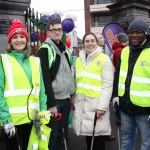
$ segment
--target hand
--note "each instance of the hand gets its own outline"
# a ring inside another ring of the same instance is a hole
[[[74,111],[75,109],[72,99],[70,99],[71,110]]]
[[[97,119],[103,119],[101,118],[105,113],[105,111],[103,110],[98,110],[96,111]]]
[[[115,105],[116,103],[119,107],[119,97],[115,97],[112,99],[113,103],[113,107],[115,112],[116,112],[116,105]]]
[[[75,109],[73,102],[71,106],[72,111],[76,110]]]
[[[57,108],[55,107],[53,108],[51,108],[50,111],[52,115],[52,117],[57,117]]]
[[[10,122],[11,123],[6,124],[3,126],[5,134],[7,134],[9,137],[10,138],[14,136],[15,134],[15,129],[14,125]]]

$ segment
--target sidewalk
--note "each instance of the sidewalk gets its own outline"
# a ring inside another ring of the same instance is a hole
[[[69,128],[69,132],[68,130],[69,136],[69,143],[67,144],[68,150],[87,150],[86,147],[85,137],[83,136],[76,136],[72,129],[73,128]],[[110,104],[110,117],[112,129],[112,133],[115,137],[115,140],[111,141],[106,141],[105,146],[106,144],[106,150],[119,150],[118,145],[118,136],[117,138],[118,134],[117,136],[116,123],[115,125],[116,120],[115,115],[113,111],[112,104]],[[138,135],[136,144],[135,149],[136,150],[140,150],[140,139],[139,135]],[[63,146],[62,144],[63,148],[62,150],[65,150],[64,145]]]

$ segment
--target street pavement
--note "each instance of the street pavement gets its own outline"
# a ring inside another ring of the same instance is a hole
[[[72,129],[73,128],[69,128],[69,142],[67,144],[68,150],[87,150],[86,147],[85,137],[83,136],[76,136]],[[115,136],[115,140],[111,141],[106,141],[105,146],[106,144],[106,150],[119,150],[118,145],[118,136],[116,126],[116,119],[115,115],[113,111],[112,104],[110,104],[110,118],[112,130],[112,134]],[[138,133],[137,138],[137,139],[136,143],[135,148],[134,150],[140,150],[140,146],[141,140],[140,141],[140,136]],[[62,150],[65,150],[64,145],[63,143],[62,146],[63,147]]]

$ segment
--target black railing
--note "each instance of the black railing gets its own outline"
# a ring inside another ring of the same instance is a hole
[[[39,14],[36,10],[36,13],[35,13],[33,8],[28,8],[30,9],[26,10],[25,17],[25,21],[28,33],[30,37],[30,43],[32,50],[32,55],[36,55],[36,53],[39,48],[44,42],[47,37],[47,32],[46,25],[49,20],[50,20],[50,16],[42,15],[41,13]],[[67,33],[63,32],[62,42],[65,43],[66,43],[66,34]]]
[[[42,45],[43,34],[44,36],[44,41],[46,38],[46,18],[44,17],[43,16],[44,20],[42,20],[42,16],[40,13],[40,16],[36,10],[36,13],[35,13],[33,8],[31,9],[30,7],[27,11],[26,9],[25,20],[25,21],[28,33],[30,37],[30,43],[32,50],[32,54],[35,55],[40,45]]]

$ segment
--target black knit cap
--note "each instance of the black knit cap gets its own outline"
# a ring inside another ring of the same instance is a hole
[[[138,29],[144,32],[146,36],[147,34],[148,36],[149,30],[148,26],[144,21],[140,20],[136,20],[132,21],[129,25],[128,30],[128,32],[133,29]]]

